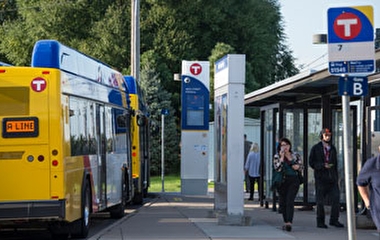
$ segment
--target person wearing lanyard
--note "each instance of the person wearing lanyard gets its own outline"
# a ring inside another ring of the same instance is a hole
[[[316,195],[317,215],[317,228],[328,228],[325,222],[325,216],[324,203],[325,197],[329,196],[331,203],[331,212],[329,225],[341,228],[343,224],[339,222],[340,198],[340,192],[338,183],[337,152],[335,146],[331,144],[331,139],[332,133],[328,128],[324,128],[320,133],[320,137],[321,141],[313,146],[310,152],[309,159],[309,165],[314,171]]]

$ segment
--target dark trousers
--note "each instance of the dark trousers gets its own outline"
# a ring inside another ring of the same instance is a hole
[[[258,186],[259,200],[262,199],[261,194],[262,190],[261,192],[260,179],[260,177],[253,177],[249,176],[250,186],[249,184],[250,190],[250,199],[253,199],[254,193],[254,188],[256,182]]]
[[[250,191],[250,183],[249,174],[247,173],[246,172],[244,177],[245,183],[245,188],[246,192]]]
[[[294,212],[294,204],[295,198],[298,192],[300,185],[299,181],[298,176],[286,176],[284,182],[279,189],[279,204],[281,207],[282,212],[283,220],[286,224],[288,222],[292,223],[293,222]]]
[[[337,183],[325,184],[327,183],[318,183],[320,182],[316,183],[316,193],[317,215],[317,223],[325,223],[325,213],[324,206],[326,197],[328,196],[331,203],[331,208],[330,223],[332,223],[338,221],[339,217],[339,211],[340,207],[339,198],[340,200],[339,192],[339,188]]]

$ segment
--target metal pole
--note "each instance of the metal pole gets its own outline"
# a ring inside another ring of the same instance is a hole
[[[161,130],[162,128],[161,135],[161,176],[162,184],[162,188],[161,192],[165,192],[164,187],[164,121],[165,115],[163,114],[161,114]]]
[[[353,164],[350,148],[351,150],[351,139],[350,108],[350,104],[349,106],[350,97],[346,95],[342,95],[343,121],[344,156],[345,176],[346,201],[347,209],[347,214],[348,236],[348,240],[356,240],[356,228],[354,218],[355,214],[354,207],[354,203],[353,180],[353,175],[352,162]]]
[[[139,81],[140,61],[140,28],[139,15],[140,5],[139,0],[131,0],[131,75],[137,80],[135,81]]]

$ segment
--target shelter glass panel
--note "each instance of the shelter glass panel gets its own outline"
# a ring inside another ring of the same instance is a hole
[[[270,109],[266,111],[265,110],[264,125],[265,127],[263,128],[264,134],[263,132],[264,156],[264,166],[266,166],[264,169],[265,172],[264,177],[265,175],[264,184],[266,186],[271,186],[272,172],[272,161],[274,153],[273,152],[274,147],[273,145],[274,141],[273,136],[274,138],[274,132],[276,128],[274,126],[274,109]],[[265,191],[264,195],[269,196],[271,196],[271,192],[270,187],[266,187],[264,191]]]
[[[340,194],[340,200],[341,204],[346,202],[345,193],[345,182],[344,161],[344,146],[343,139],[344,141],[343,130],[343,114],[341,109],[335,109],[337,110],[333,110],[332,121],[333,119],[332,130],[332,142],[335,146],[337,150],[338,164],[338,170]],[[354,118],[353,117],[351,111],[350,113],[350,119]],[[350,121],[352,126],[349,128],[354,130],[352,125],[352,121]],[[352,144],[352,140],[351,138],[351,142]]]
[[[215,155],[216,153],[215,162],[215,177],[216,182],[223,183],[227,183],[227,123],[228,110],[227,105],[227,94],[223,94],[222,96],[217,96],[215,100],[215,109],[216,113],[214,126],[215,126],[214,134],[215,138]]]
[[[287,138],[291,141],[292,145],[292,150],[293,152],[297,152],[303,159],[304,149],[304,145],[303,147],[304,139],[304,110],[302,109],[285,109],[283,113],[284,113],[283,124],[284,129],[284,133],[283,137]],[[296,197],[296,201],[299,200],[303,200],[303,185],[301,185],[297,195]],[[305,162],[304,158],[302,161]]]
[[[380,143],[380,97],[376,97],[371,99],[371,104],[370,121],[369,119],[370,125],[370,130],[371,136],[370,140],[371,142],[370,146],[368,146],[370,154],[368,157],[369,158],[379,155],[380,147],[379,149]],[[358,165],[361,166],[361,165],[362,164]]]
[[[307,151],[307,156],[309,156],[310,151],[313,145],[319,142],[320,140],[319,135],[322,128],[322,117],[321,110],[319,109],[308,109],[307,112],[308,129],[307,144],[308,142]],[[308,177],[307,181],[308,189],[307,187],[308,192],[307,194],[308,198],[307,202],[315,202],[315,194],[316,196],[315,190],[315,186],[314,173],[313,169],[309,167],[308,160],[309,159],[305,159],[304,164],[305,162],[305,168],[307,168]]]

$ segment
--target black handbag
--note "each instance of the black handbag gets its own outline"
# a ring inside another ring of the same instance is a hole
[[[279,189],[285,180],[285,178],[284,171],[277,171],[273,170],[272,184],[271,189],[273,191]]]
[[[301,171],[298,171],[298,175],[297,173],[300,184],[303,184],[304,182],[304,176],[303,176]]]

